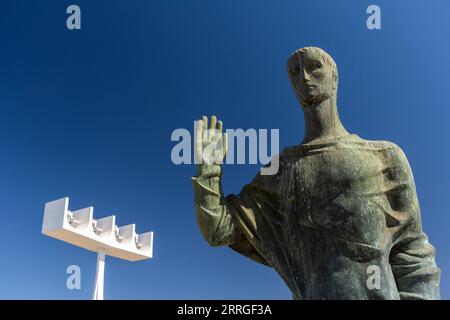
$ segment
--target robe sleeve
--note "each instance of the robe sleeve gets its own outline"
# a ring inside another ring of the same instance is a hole
[[[251,259],[256,262],[269,266],[271,266],[267,259],[264,256],[264,249],[260,235],[262,231],[261,211],[264,211],[263,207],[263,203],[256,200],[258,190],[249,185],[248,185],[242,189],[241,193],[237,196],[233,194],[227,196],[227,201],[233,209],[233,219],[240,233],[240,239],[231,245],[230,248],[239,253]]]
[[[393,244],[390,254],[390,263],[396,282],[399,293],[401,299],[440,299],[439,288],[440,271],[437,267],[435,261],[435,248],[428,242],[428,238],[422,229],[420,208],[417,197],[416,189],[411,168],[405,155],[401,149],[397,146],[393,144],[393,148],[389,151],[391,160],[389,168],[386,172],[388,176],[388,183],[390,191],[387,194],[392,209],[406,217],[402,224],[395,235]]]
[[[255,261],[270,266],[255,246],[257,242],[256,222],[254,217],[253,205],[247,205],[240,195],[238,196],[232,194],[226,197],[223,194],[221,182],[221,170],[220,166],[203,166],[204,170],[192,179],[194,191],[194,199],[197,221],[202,234],[211,246],[228,246],[243,255]],[[249,191],[246,191],[244,197],[248,196]]]
[[[280,160],[280,167],[278,171],[275,175],[265,175],[261,173],[257,174],[253,181],[242,188],[241,192],[237,196],[232,194],[227,197],[227,201],[233,209],[233,219],[241,234],[245,241],[241,241],[229,246],[234,250],[248,257],[257,262],[273,267],[275,266],[276,262],[285,258],[287,247],[286,248],[285,229],[285,217],[283,203],[276,189],[279,182],[282,169],[282,160]],[[267,166],[271,166],[270,162]]]

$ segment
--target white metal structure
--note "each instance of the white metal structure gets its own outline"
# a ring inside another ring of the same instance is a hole
[[[135,231],[135,224],[130,224],[125,226],[119,227],[115,224],[115,217],[114,215],[95,220],[93,217],[93,207],[89,207],[73,211],[68,210],[69,202],[69,198],[65,197],[45,204],[44,218],[41,233],[97,253],[97,266],[95,282],[93,293],[93,300],[103,300],[104,267],[105,261],[105,256],[108,255],[131,261],[137,261],[152,258],[153,250],[153,232],[149,232],[137,235]]]

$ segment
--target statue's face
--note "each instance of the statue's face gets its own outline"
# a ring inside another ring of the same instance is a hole
[[[297,97],[303,106],[314,106],[319,104],[323,101],[332,97],[335,93],[337,85],[337,70],[329,63],[327,63],[324,52],[318,48],[310,47],[299,51],[289,58],[287,66],[290,80]]]

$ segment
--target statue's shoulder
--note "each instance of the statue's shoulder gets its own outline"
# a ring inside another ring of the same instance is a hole
[[[354,141],[357,142],[363,145],[374,148],[382,150],[384,150],[396,152],[401,151],[401,148],[396,144],[390,141],[382,140],[369,140],[358,137],[358,139]]]
[[[390,141],[380,140],[370,140],[360,139],[360,143],[364,144],[373,149],[378,150],[384,155],[386,161],[394,162],[401,165],[405,165],[409,166],[407,158],[404,152],[400,146],[395,143]]]
[[[259,171],[250,183],[243,187],[246,189],[251,188],[257,188],[262,190],[271,191],[277,190],[278,187],[282,180],[283,174],[287,166],[293,162],[289,159],[289,155],[286,155],[284,150],[272,156],[270,162],[262,166]]]

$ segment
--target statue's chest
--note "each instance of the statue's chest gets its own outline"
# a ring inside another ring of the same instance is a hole
[[[300,158],[295,164],[295,182],[291,191],[293,201],[291,203],[291,213],[295,215],[301,224],[311,226],[338,227],[342,226],[357,233],[362,232],[382,218],[376,212],[376,203],[373,203],[373,195],[378,194],[383,187],[383,163],[379,153],[370,150],[341,147],[332,147],[321,150],[315,150]]]
[[[381,164],[377,155],[372,152],[357,149],[347,148],[340,148],[334,147],[305,156],[298,160],[297,165],[299,176],[298,182],[300,182],[307,191],[317,195],[346,189],[357,186],[362,182],[374,175],[380,170]]]

